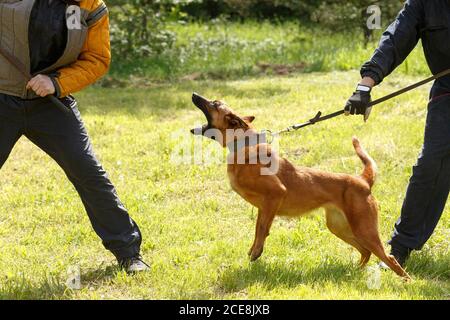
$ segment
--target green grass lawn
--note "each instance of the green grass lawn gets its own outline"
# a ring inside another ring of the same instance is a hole
[[[392,272],[382,273],[380,289],[368,289],[369,272],[357,268],[358,256],[355,250],[336,238],[326,229],[322,212],[297,220],[276,219],[262,257],[255,263],[248,262],[247,253],[253,239],[256,211],[229,188],[225,164],[196,165],[171,163],[171,156],[179,141],[171,132],[183,132],[190,145],[202,139],[189,136],[189,129],[205,120],[189,101],[193,90],[209,97],[225,99],[238,113],[256,116],[255,125],[259,128],[279,129],[310,118],[319,110],[329,112],[342,108],[359,78],[358,71],[345,72],[314,73],[285,77],[272,77],[231,81],[185,82],[142,88],[113,89],[93,88],[77,95],[82,113],[97,153],[118,189],[119,194],[143,232],[142,256],[153,265],[150,272],[133,277],[117,270],[112,255],[105,251],[91,227],[77,194],[60,169],[42,152],[25,139],[21,139],[0,173],[0,298],[9,299],[117,299],[121,298],[176,299],[450,299],[450,206],[446,207],[443,217],[434,235],[421,252],[414,253],[407,268],[414,280],[406,284]],[[363,169],[351,145],[351,136],[356,134],[379,165],[379,176],[374,193],[380,204],[380,228],[383,240],[387,241],[398,216],[410,173],[421,147],[429,86],[376,107],[367,125],[358,117],[341,117],[283,137],[280,152],[296,164],[332,171],[357,174]],[[420,79],[394,75],[374,91],[374,99]],[[67,269],[75,265],[81,266],[82,290],[72,290],[65,287]],[[214,142],[204,141],[209,148],[220,149]],[[371,266],[379,262],[372,257]]]

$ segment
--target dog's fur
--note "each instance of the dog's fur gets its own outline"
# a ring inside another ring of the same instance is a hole
[[[361,254],[360,266],[365,266],[369,260],[372,253],[380,259],[400,276],[406,279],[411,279],[393,256],[387,255],[380,239],[378,228],[378,212],[376,200],[371,193],[371,188],[374,183],[377,169],[374,161],[361,146],[358,138],[353,138],[353,145],[358,156],[362,161],[365,167],[361,176],[355,176],[344,174],[329,173],[313,169],[295,166],[285,159],[277,156],[271,149],[269,144],[263,143],[245,147],[230,154],[231,159],[236,158],[236,153],[244,153],[245,159],[252,158],[261,151],[265,154],[271,154],[271,159],[278,162],[278,171],[273,175],[261,175],[261,168],[269,166],[260,163],[252,164],[238,164],[233,161],[229,161],[228,168],[228,176],[232,187],[239,195],[258,209],[255,239],[249,252],[252,262],[261,256],[266,238],[276,215],[293,217],[302,215],[319,207],[324,207],[326,214],[326,223],[329,230],[339,238],[356,248]],[[255,117],[239,117],[225,103],[218,101],[210,101],[194,93],[193,102],[207,117],[208,123],[198,131],[191,132],[204,134],[207,129],[213,128],[221,132],[224,139],[220,143],[225,147],[229,142],[225,131],[231,129],[235,130],[239,129],[247,134],[258,134],[252,127],[251,123]],[[232,138],[238,140],[242,138],[238,135]]]

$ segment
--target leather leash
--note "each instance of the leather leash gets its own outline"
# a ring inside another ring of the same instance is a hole
[[[268,139],[269,143],[271,143],[274,137],[284,133],[295,131],[308,126],[316,124],[316,123],[331,119],[341,115],[345,113],[345,110],[340,110],[333,113],[323,116],[322,117],[322,112],[319,111],[314,118],[311,119],[304,123],[298,124],[293,125],[282,130],[275,132],[270,131],[272,130],[263,130],[264,133],[271,136],[271,139]],[[445,76],[450,75],[450,69],[446,70],[414,84],[392,93],[381,98],[375,100],[370,103],[369,104],[368,108],[372,108],[374,106],[382,103],[403,94],[413,90],[430,82],[436,80]]]
[[[26,66],[21,63],[18,59],[5,50],[0,46],[0,55],[2,56],[14,67],[29,81],[32,77],[30,73],[26,71]],[[66,114],[69,114],[70,112],[69,108],[64,105],[58,98],[52,95],[49,95],[44,98],[47,98],[57,107]]]

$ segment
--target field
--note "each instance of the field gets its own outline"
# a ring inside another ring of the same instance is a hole
[[[336,238],[326,229],[321,212],[299,220],[276,219],[262,257],[257,263],[250,263],[246,254],[253,238],[256,211],[233,192],[227,183],[225,164],[198,165],[193,163],[173,164],[171,157],[181,138],[174,138],[173,132],[181,132],[189,145],[202,138],[190,137],[188,130],[204,121],[201,114],[190,104],[190,94],[196,91],[206,96],[224,99],[239,113],[256,115],[255,127],[276,129],[311,118],[317,111],[330,112],[342,107],[358,80],[358,71],[296,74],[285,76],[248,77],[242,80],[189,81],[155,84],[138,88],[93,88],[78,94],[80,109],[93,140],[96,151],[117,187],[119,194],[144,234],[142,254],[152,267],[149,273],[131,277],[117,270],[112,255],[105,251],[92,229],[76,193],[59,168],[44,154],[25,139],[21,139],[10,158],[0,172],[0,298],[7,299],[181,299],[450,299],[450,209],[448,205],[434,235],[421,252],[414,252],[407,269],[415,280],[406,284],[391,272],[382,272],[380,289],[368,289],[369,271],[357,269],[358,256],[354,250]],[[429,86],[377,107],[367,125],[355,117],[332,120],[283,137],[279,151],[296,164],[339,172],[359,174],[362,167],[351,146],[351,135],[357,135],[381,168],[374,192],[380,204],[380,227],[383,239],[387,241],[398,216],[411,170],[421,146]],[[418,80],[417,76],[405,76],[397,72],[374,91],[375,98]],[[66,289],[67,269],[72,266],[81,267],[82,290]],[[221,152],[220,147],[205,140],[208,147]],[[379,262],[372,257],[371,266]]]

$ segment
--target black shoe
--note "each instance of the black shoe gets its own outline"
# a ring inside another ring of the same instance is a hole
[[[405,250],[404,248],[400,249],[393,247],[391,249],[391,255],[393,255],[397,261],[402,267],[402,269],[405,265],[410,256],[412,250],[407,248]]]
[[[118,262],[120,269],[124,270],[128,273],[131,274],[135,273],[144,272],[150,270],[150,266],[141,259],[143,258],[139,255],[130,258],[126,258],[118,260]]]
[[[390,254],[395,258],[403,269],[405,265],[411,254],[412,250],[407,248],[401,248],[392,247],[391,250]],[[384,269],[390,269],[384,262],[380,262],[380,267]]]

